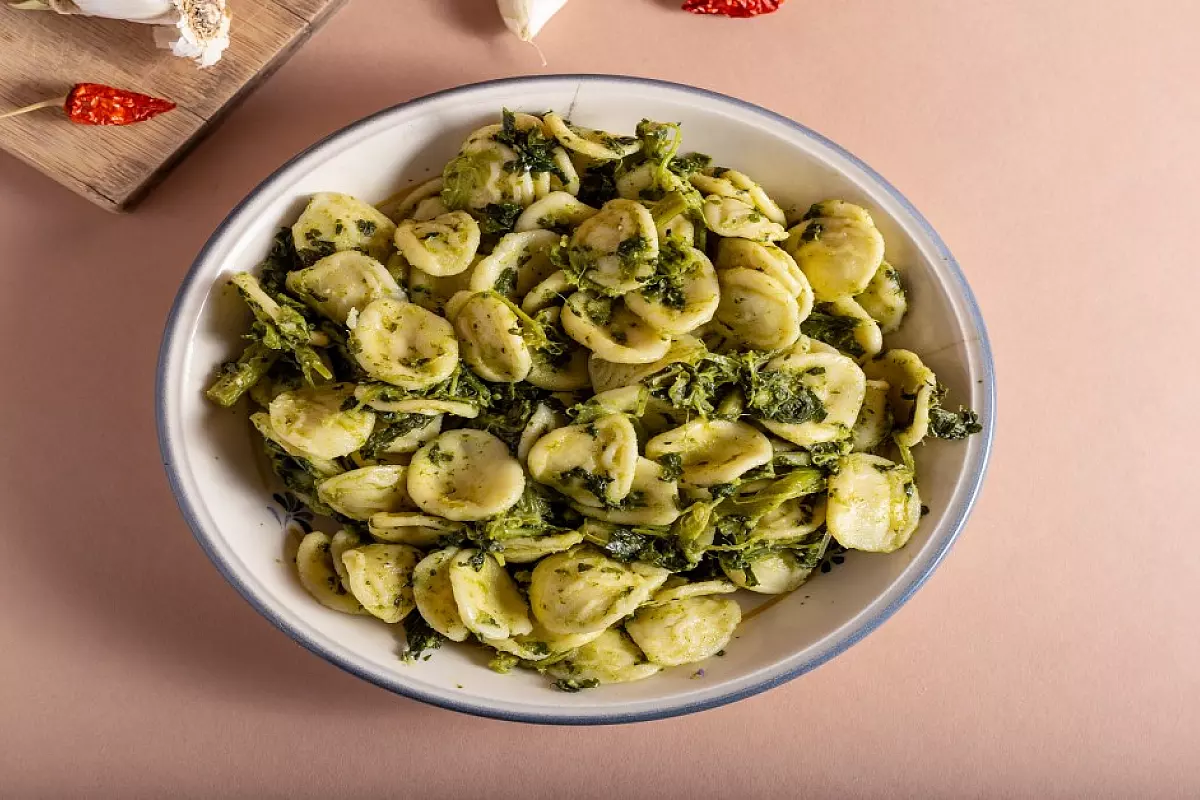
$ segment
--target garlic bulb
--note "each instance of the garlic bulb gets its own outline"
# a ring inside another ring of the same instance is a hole
[[[11,5],[17,10],[43,10],[65,15],[80,15],[108,18],[158,26],[153,30],[157,47],[171,50],[174,55],[193,59],[203,68],[217,63],[228,46],[231,18],[225,0],[25,0]]]
[[[550,18],[565,6],[567,0],[498,0],[499,9],[506,26],[523,41],[531,42]]]

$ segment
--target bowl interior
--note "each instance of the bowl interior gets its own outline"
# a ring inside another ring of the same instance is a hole
[[[849,154],[785,119],[727,98],[669,84],[599,77],[556,77],[498,82],[455,90],[382,112],[331,137],[290,162],[233,212],[199,257],[176,302],[164,341],[159,379],[159,423],[165,462],[182,509],[201,543],[233,584],[260,610],[304,645],[375,683],[458,710],[525,720],[569,722],[614,722],[670,715],[737,699],[812,668],[860,638],[901,604],[938,562],[963,524],[982,475],[991,435],[992,376],[985,334],[966,285],[935,234],[895,191]],[[285,551],[284,528],[292,511],[276,502],[244,409],[217,410],[202,395],[218,364],[237,353],[247,314],[225,282],[229,273],[254,269],[280,225],[291,223],[314,191],[340,191],[378,202],[406,184],[436,175],[470,130],[494,120],[501,107],[531,111],[558,110],[582,125],[629,133],[642,117],[683,123],[684,151],[699,150],[754,177],[783,205],[801,208],[822,198],[839,197],[868,206],[887,240],[889,260],[899,268],[911,294],[907,324],[889,343],[917,350],[958,401],[975,406],[990,427],[966,443],[931,442],[918,448],[919,490],[930,512],[908,546],[892,556],[857,554],[745,622],[723,657],[665,671],[651,680],[570,694],[553,691],[544,678],[530,673],[494,674],[479,648],[446,646],[425,662],[409,665],[398,660],[399,631],[376,620],[344,616],[320,607],[301,589]]]

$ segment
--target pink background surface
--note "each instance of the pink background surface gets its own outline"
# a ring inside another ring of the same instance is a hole
[[[628,72],[711,87],[790,115],[848,147],[892,180],[938,228],[965,268],[989,323],[998,364],[1001,415],[992,469],[976,513],[951,556],[923,590],[879,631],[818,671],[766,695],[692,717],[616,728],[552,729],[474,719],[391,696],[307,654],[258,616],[211,568],[178,515],[160,466],[152,413],[155,358],[167,309],[192,258],[232,204],[297,150],[360,116],[428,92],[478,80],[540,71],[536,54],[502,31],[490,0],[356,0],[218,130],[132,216],[110,217],[9,158],[0,156],[0,375],[0,498],[7,558],[0,588],[0,793],[6,796],[413,797],[759,797],[831,796],[946,797],[1196,796],[1200,791],[1200,535],[1195,310],[1200,284],[1193,241],[1200,210],[1198,6],[1191,2],[992,0],[790,2],[775,16],[746,23],[694,18],[677,11],[677,0],[574,0],[539,39],[554,72]]]

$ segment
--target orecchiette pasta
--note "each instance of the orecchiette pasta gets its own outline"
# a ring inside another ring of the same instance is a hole
[[[494,293],[483,292],[467,298],[453,316],[454,327],[459,339],[461,356],[477,375],[489,381],[511,383],[525,380],[533,365],[532,355],[524,340],[521,321],[511,307]]]
[[[437,177],[403,190],[378,206],[379,210],[396,223],[412,217],[417,207],[425,200],[432,197],[440,197],[444,184],[442,177]]]
[[[472,632],[482,637],[500,639],[530,633],[532,629],[529,608],[512,577],[503,569],[492,555],[475,550],[461,550],[452,558],[449,568],[449,580],[463,625]]]
[[[716,312],[720,299],[720,291],[717,274],[711,262],[704,253],[694,248],[688,248],[689,265],[677,279],[665,285],[650,288],[644,287],[625,295],[627,308],[658,330],[673,335],[684,335],[710,321]]]
[[[646,458],[638,458],[629,494],[637,498],[637,503],[623,508],[598,507],[582,504],[576,506],[577,510],[585,516],[623,525],[669,525],[679,516],[677,483],[666,475],[660,465]]]
[[[928,430],[930,413],[937,385],[935,376],[914,352],[894,348],[864,364],[864,371],[871,378],[888,383],[888,406],[894,419],[896,440],[904,446],[912,447],[921,442]]]
[[[334,534],[329,544],[329,555],[342,587],[346,591],[350,591],[349,573],[341,557],[346,551],[359,546],[362,542],[361,537],[357,534],[347,530],[341,530]]]
[[[552,342],[545,347],[535,347],[531,349],[531,368],[526,377],[527,382],[539,388],[556,392],[569,392],[589,388],[588,351],[567,336],[561,325],[561,307],[550,307],[536,312],[534,318],[544,332],[553,336]]]
[[[463,272],[472,264],[479,246],[481,235],[479,225],[471,215],[463,211],[451,211],[426,221],[407,220],[396,226],[395,243],[397,249],[410,265],[430,275],[441,277],[455,275]]]
[[[350,454],[365,444],[375,425],[375,414],[368,410],[348,409],[342,408],[353,396],[353,386],[348,384],[335,384],[326,386],[300,389],[279,394],[271,402],[269,409],[270,426],[276,436],[289,447],[305,455],[321,459],[333,459]]]
[[[514,230],[520,232],[541,230],[550,231],[571,230],[596,214],[598,210],[580,201],[572,194],[566,191],[556,191],[549,194],[532,204],[521,213],[517,220]]]
[[[358,315],[350,334],[350,348],[363,370],[379,380],[407,389],[422,389],[446,380],[458,365],[459,347],[453,328],[448,321],[418,306],[382,297],[372,302]]]
[[[289,273],[286,280],[287,288],[321,314],[343,325],[352,310],[362,309],[373,300],[381,297],[404,298],[404,293],[386,268],[378,261],[357,251],[343,251],[323,258],[311,267]]]
[[[570,150],[599,161],[622,159],[636,152],[641,147],[641,143],[636,137],[620,136],[573,125],[558,114],[551,112],[543,118],[547,130],[565,147]]]
[[[530,290],[558,270],[549,259],[550,248],[558,243],[560,236],[548,230],[531,230],[526,232],[512,233],[502,238],[491,253],[478,262],[473,271],[469,287],[476,292],[494,290],[515,300],[526,296]]]
[[[349,195],[333,193],[315,194],[291,230],[294,249],[304,263],[312,263],[321,257],[344,251],[360,251],[379,261],[387,260],[395,225],[388,217],[373,207]]]
[[[853,452],[868,452],[880,445],[891,431],[893,420],[889,405],[889,383],[881,380],[867,380],[864,389],[864,400],[853,429]]]
[[[397,623],[415,607],[412,594],[412,573],[420,557],[420,551],[413,547],[400,544],[369,544],[343,551],[341,556],[351,592],[369,613],[388,623]]]
[[[396,511],[412,506],[405,484],[405,468],[401,466],[370,466],[346,472],[323,480],[317,486],[318,497],[321,501],[343,515],[352,519],[366,521],[375,514]]]
[[[452,641],[461,642],[471,635],[460,614],[450,578],[450,569],[460,550],[452,547],[428,553],[414,568],[413,579],[413,593],[415,605],[418,611],[431,628]]]
[[[697,486],[708,486],[731,483],[749,470],[769,463],[774,453],[766,436],[749,424],[724,420],[695,420],[677,428],[661,434],[646,442],[647,457],[660,460],[670,455],[678,456],[681,481]]]
[[[524,489],[525,479],[521,466],[501,440],[486,432],[473,430],[457,430],[444,433],[416,452],[408,469],[408,491],[414,502],[426,512],[457,521],[481,520],[500,514],[517,503]]]
[[[386,542],[406,544],[421,548],[430,547],[449,534],[460,532],[463,526],[443,518],[418,512],[380,512],[369,517],[369,529],[373,538]]]
[[[827,523],[830,532],[843,546],[870,552],[892,552],[906,543],[919,522],[921,505],[913,474],[906,468],[881,457],[855,452],[841,460],[838,472],[830,477]]]
[[[654,327],[629,309],[622,300],[615,300],[587,291],[577,291],[568,298],[562,307],[561,322],[565,331],[575,340],[601,358],[615,363],[638,364],[653,362],[663,357],[670,348],[670,336]]]
[[[866,379],[862,370],[848,357],[835,353],[809,352],[801,354],[789,354],[778,357],[767,363],[767,370],[795,374],[803,386],[814,393],[824,410],[823,418],[799,423],[764,421],[764,425],[778,436],[803,447],[848,438],[860,412],[865,394]]]
[[[738,267],[719,272],[720,300],[715,316],[729,330],[733,337],[751,349],[774,350],[785,348],[794,343],[800,334],[800,309],[795,297],[777,281],[765,273],[750,269]]]
[[[734,566],[721,563],[726,574],[738,587],[762,594],[782,594],[793,591],[805,582],[811,574],[813,567],[809,565],[794,551],[785,549],[766,553],[746,560],[746,563]]]
[[[718,270],[745,268],[757,270],[773,278],[797,299],[800,320],[806,318],[811,311],[814,302],[812,290],[805,275],[788,253],[776,245],[735,238],[723,238],[719,242],[715,264]]]
[[[705,222],[710,230],[723,237],[736,237],[758,242],[769,242],[787,239],[789,235],[783,225],[771,220],[755,207],[740,199],[710,195],[705,199],[702,209]]]
[[[328,534],[315,531],[306,535],[300,543],[296,556],[296,562],[299,578],[305,589],[321,604],[333,610],[351,614],[367,614],[368,612],[350,591],[344,587],[333,564],[331,551],[332,541]]]
[[[736,602],[728,598],[711,596],[702,596],[675,600],[659,605],[648,606],[638,611],[625,627],[629,635],[651,662],[664,666],[675,666],[703,660],[715,654],[727,645],[741,619],[741,611]]]
[[[582,222],[571,237],[568,254],[572,267],[581,273],[582,277],[608,294],[621,294],[637,288],[653,274],[659,248],[657,228],[649,209],[640,203],[630,200],[616,199],[608,202],[596,213]]]
[[[607,557],[602,551],[587,545],[580,545],[564,553],[552,555],[541,561],[533,571],[529,592],[530,601],[535,617],[550,631],[563,634],[587,633],[605,629],[643,604],[670,574],[667,570],[639,563],[624,564]]]
[[[882,264],[884,253],[884,241],[868,212],[861,207],[841,201],[828,201],[814,206],[799,224],[791,230],[786,247],[809,279],[817,299],[829,301],[858,294],[864,291]]]
[[[907,311],[907,297],[896,269],[885,260],[862,292],[853,298],[879,325],[882,334],[886,335],[898,330]]]
[[[574,424],[551,431],[539,439],[531,448],[528,455],[528,469],[534,479],[557,490],[580,504],[600,507],[620,503],[629,494],[635,477],[638,460],[638,445],[636,432],[627,415],[613,412],[586,424]]]
[[[578,648],[569,659],[554,664],[546,669],[549,674],[560,679],[560,684],[571,690],[581,686],[630,682],[651,677],[661,670],[661,666],[650,662],[627,634],[617,629],[610,629],[604,631],[595,639]]]
[[[867,209],[835,198],[813,205],[789,231],[781,203],[752,177],[683,151],[679,125],[642,120],[631,137],[582,128],[555,114],[505,113],[470,133],[439,175],[374,206],[344,194],[315,194],[293,226],[280,232],[258,277],[242,272],[230,278],[255,318],[244,354],[223,367],[207,395],[225,408],[245,397],[272,468],[287,489],[275,495],[299,526],[323,528],[301,537],[294,564],[303,588],[327,609],[404,625],[409,663],[443,639],[474,643],[492,652],[492,669],[536,668],[565,692],[637,680],[712,657],[731,645],[747,597],[785,594],[842,563],[844,551],[892,552],[912,538],[922,516],[913,448],[926,437],[962,438],[982,428],[974,412],[941,408],[945,390],[915,352],[886,346],[908,311],[902,280]],[[791,604],[770,613],[806,613]]]
[[[697,174],[692,176],[691,181],[703,194],[738,199],[752,206],[770,221],[782,226],[786,221],[785,213],[770,197],[761,186],[744,174],[735,170],[711,170],[711,174]]]

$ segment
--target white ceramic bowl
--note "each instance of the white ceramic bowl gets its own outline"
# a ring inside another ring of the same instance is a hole
[[[694,712],[746,697],[803,674],[848,648],[894,613],[934,570],[962,529],[980,487],[990,449],[995,418],[993,365],[982,319],[962,272],[937,234],[897,190],[853,155],[794,121],[741,101],[692,87],[624,77],[555,76],[495,81],[442,92],[377,113],[332,135],[293,159],[261,184],[223,222],[197,258],[181,287],[167,323],[158,366],[157,417],[163,460],[181,510],[199,542],[222,573],[253,606],[304,647],[368,681],[401,694],[460,711],[520,721],[578,724],[629,722]],[[341,615],[321,607],[304,592],[284,554],[281,527],[296,515],[272,500],[244,410],[218,410],[203,397],[216,365],[238,351],[238,337],[246,328],[246,312],[224,287],[226,275],[255,267],[281,224],[291,224],[314,191],[338,191],[380,201],[408,182],[426,179],[449,159],[470,130],[495,119],[501,107],[535,111],[556,109],[583,125],[627,133],[643,118],[683,122],[685,150],[703,151],[759,180],[782,204],[804,207],[822,198],[841,197],[868,207],[887,240],[889,260],[900,268],[910,289],[911,308],[904,329],[890,341],[919,351],[958,402],[969,403],[981,414],[986,429],[965,443],[933,441],[918,448],[919,488],[931,511],[907,547],[892,555],[849,554],[845,562],[742,625],[724,657],[709,659],[700,678],[695,665],[670,669],[649,680],[568,694],[552,690],[540,675],[519,671],[504,676],[489,671],[480,648],[448,645],[415,666],[400,662],[395,630],[374,619]]]

